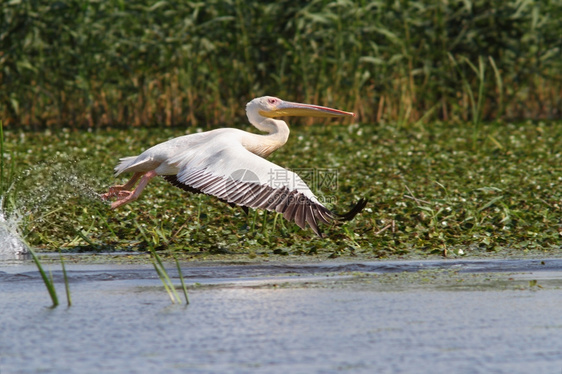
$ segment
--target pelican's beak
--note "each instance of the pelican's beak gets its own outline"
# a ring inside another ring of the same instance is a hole
[[[260,111],[260,115],[272,118],[286,116],[300,116],[323,117],[343,117],[350,116],[354,118],[355,114],[351,112],[347,112],[339,110],[321,106],[297,103],[285,101],[281,101],[276,108],[268,112]]]

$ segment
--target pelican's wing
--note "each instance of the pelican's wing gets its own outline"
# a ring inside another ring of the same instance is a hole
[[[179,182],[176,175],[162,175],[163,178],[168,182],[174,186],[179,188],[185,191],[195,194],[204,194],[202,191],[198,190],[187,185]],[[250,212],[247,206],[241,206],[246,215]],[[224,202],[233,207],[237,204],[220,199],[218,199]]]
[[[175,177],[165,176],[167,180],[176,185],[181,184],[184,189],[215,196],[224,201],[238,205],[258,209],[265,209],[283,214],[284,218],[295,223],[304,229],[307,223],[317,235],[322,236],[319,227],[320,222],[327,223],[339,219],[338,215],[332,212],[321,204],[306,184],[298,175],[248,151],[241,145],[230,145],[222,147],[216,147],[212,154],[188,152],[176,156],[172,162],[178,162],[179,173]],[[357,214],[364,206],[364,202],[360,201],[358,205],[359,209],[353,215]],[[349,214],[341,217],[348,218]]]

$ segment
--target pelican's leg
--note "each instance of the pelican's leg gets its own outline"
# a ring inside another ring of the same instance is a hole
[[[141,172],[142,177],[136,189],[132,191],[122,190],[118,192],[118,200],[111,204],[111,209],[115,209],[119,207],[135,200],[139,197],[143,190],[152,178],[158,175],[154,170],[147,172],[143,176]]]
[[[112,197],[119,196],[120,196],[121,192],[125,190],[130,190],[136,183],[143,174],[142,172],[137,172],[139,173],[135,173],[127,183],[123,185],[116,185],[109,188],[107,193],[103,194],[100,196],[102,200],[106,200]]]

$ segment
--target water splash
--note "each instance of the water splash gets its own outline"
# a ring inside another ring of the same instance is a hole
[[[17,212],[7,215],[4,211],[3,197],[0,197],[0,258],[21,258],[29,253],[29,249],[23,240],[19,230],[19,225],[21,220],[21,216]]]
[[[31,167],[20,172],[14,183],[14,190],[25,192],[19,193],[16,200],[18,205],[25,212],[32,213],[35,219],[42,216],[48,210],[75,204],[77,200],[82,199],[91,203],[97,202],[101,202],[97,189],[99,189],[95,181],[82,171],[77,161],[69,160],[62,160],[56,157],[49,161],[38,163]]]
[[[67,160],[54,156],[52,160],[37,163],[26,169],[17,172],[10,186],[0,198],[0,259],[15,258],[19,259],[29,253],[27,242],[32,242],[37,238],[32,235],[49,236],[51,232],[64,233],[68,236],[74,236],[84,223],[91,224],[87,221],[75,222],[68,218],[74,218],[73,209],[82,206],[92,211],[92,221],[97,209],[104,209],[107,203],[101,201],[97,192],[100,182],[88,175],[82,168],[80,162],[73,160]]]

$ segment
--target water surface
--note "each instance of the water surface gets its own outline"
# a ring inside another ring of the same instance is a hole
[[[183,264],[183,272],[190,287],[190,305],[172,305],[152,267],[143,265],[87,264],[68,264],[74,306],[49,309],[50,299],[33,264],[14,261],[0,265],[0,373],[155,373],[452,373],[562,373],[562,259],[538,260],[399,261],[351,263],[206,265]],[[61,277],[58,265],[49,265],[57,282]],[[61,305],[65,302],[62,284],[57,283]]]

